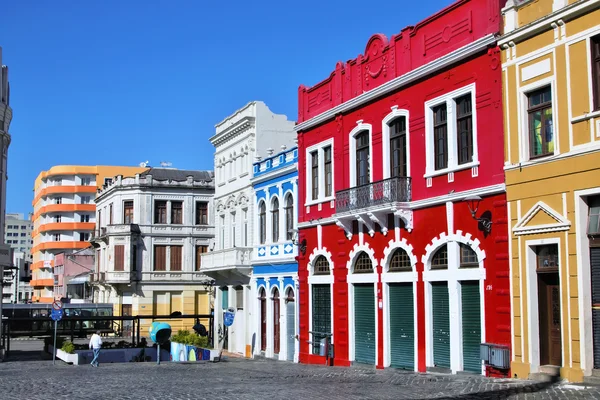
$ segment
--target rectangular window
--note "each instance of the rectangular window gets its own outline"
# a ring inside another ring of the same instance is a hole
[[[231,220],[231,239],[232,247],[235,247],[236,245],[236,213],[232,213],[230,214]]]
[[[318,183],[319,185],[318,158],[318,151],[314,151],[311,153],[311,157],[312,185],[312,199],[317,201],[319,193],[319,188]]]
[[[97,226],[100,227],[102,227],[102,212],[103,211],[99,210],[98,211]]]
[[[133,224],[134,218],[133,219],[134,209],[134,202],[132,201],[124,201],[123,206],[123,223],[126,224]]]
[[[324,158],[325,180],[325,196],[327,197],[332,196],[332,157],[331,146],[328,146],[323,149]]]
[[[60,197],[56,197],[54,200],[55,204],[61,204],[62,202],[62,198]]]
[[[182,252],[183,246],[171,246],[170,249],[170,270],[173,271],[182,271]]]
[[[591,236],[600,236],[600,196],[589,198],[588,203],[589,208],[588,219],[588,227],[587,234]]]
[[[62,219],[61,215],[58,215],[54,217],[55,223],[60,223],[61,221],[61,217]]]
[[[463,164],[473,162],[473,140],[472,117],[472,97],[470,93],[456,99],[457,121],[456,125],[457,135],[458,164]]]
[[[535,158],[553,155],[554,151],[553,117],[552,112],[551,86],[548,86],[528,94],[529,143],[529,148],[530,158]]]
[[[89,186],[91,182],[90,178],[89,177],[87,178],[81,178],[81,185],[84,186]]]
[[[182,214],[183,206],[183,202],[179,201],[172,201],[171,204],[171,224],[182,224],[183,222]]]
[[[137,246],[135,245],[133,245],[131,260],[131,271],[137,271]]]
[[[167,201],[161,200],[155,202],[154,223],[157,224],[166,224],[167,222]]]
[[[208,225],[208,204],[207,202],[197,201],[196,204],[195,224],[198,225]]]
[[[90,196],[82,196],[81,199],[81,204],[89,204],[90,202]],[[59,204],[60,204],[60,202],[56,203]]]
[[[80,241],[84,241],[85,242],[89,241],[89,233],[79,233],[79,235]]]
[[[593,101],[594,111],[600,111],[600,35],[596,35],[590,39],[592,48],[591,51],[591,56],[592,58],[591,63],[593,90]]]
[[[224,243],[225,245],[225,216],[223,215],[221,215],[220,220],[220,248],[223,249],[225,248]]]
[[[124,252],[125,246],[123,245],[115,245],[114,248],[114,270],[117,271],[124,271],[124,257]]]
[[[200,271],[201,269],[201,255],[208,252],[208,246],[202,245],[197,245],[196,248],[195,267],[195,271]]]
[[[356,136],[356,186],[360,186],[368,184],[370,181],[370,165],[369,142],[370,136],[368,131],[363,131]]]
[[[54,237],[54,241],[61,241],[61,234],[55,234]]]
[[[434,132],[434,146],[435,170],[441,170],[448,167],[448,146],[447,135],[447,105],[445,103],[433,108],[434,122],[433,120]]]
[[[243,225],[244,223],[243,230],[243,243],[246,248],[248,245],[248,219],[247,210],[243,210]]]
[[[155,245],[154,248],[154,271],[166,271],[166,252],[167,246],[161,245]]]
[[[84,215],[80,215],[80,222],[86,222],[86,223],[90,221],[90,215],[86,214],[82,214]]]
[[[104,181],[104,185],[107,186],[112,184],[113,180],[112,178],[105,178]]]
[[[113,206],[112,202],[109,206],[109,225],[112,225],[113,223]]]

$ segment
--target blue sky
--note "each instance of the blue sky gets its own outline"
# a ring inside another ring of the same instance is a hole
[[[12,143],[9,151],[7,212],[30,212],[33,184],[38,172],[60,164],[103,165],[136,165],[148,159],[153,166],[167,160],[180,169],[212,169],[213,149],[207,139],[214,134],[214,125],[251,100],[262,100],[275,112],[297,119],[297,89],[300,84],[312,85],[327,77],[337,62],[351,59],[362,53],[369,37],[374,33],[395,34],[408,25],[412,25],[450,4],[452,0],[401,1],[384,3],[316,1],[288,2],[277,1],[127,0],[44,1],[34,0],[1,0],[0,45],[3,49],[3,63],[10,67],[11,100],[14,116],[10,129]]]

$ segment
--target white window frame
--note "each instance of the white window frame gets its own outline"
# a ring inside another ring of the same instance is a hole
[[[312,285],[327,284],[330,288],[330,302],[331,306],[330,313],[330,321],[331,325],[330,327],[332,335],[331,338],[331,343],[334,343],[334,327],[335,323],[334,316],[334,289],[333,285],[334,281],[334,265],[332,259],[331,254],[324,249],[320,250],[315,250],[307,263],[308,277],[307,281],[308,287],[309,317],[309,331],[312,331],[313,304],[312,299]],[[313,264],[320,255],[324,256],[329,263],[330,271],[330,275],[314,275],[314,271]],[[312,344],[309,344],[309,354],[313,356],[312,349]],[[314,339],[312,334],[309,334],[311,343]]]
[[[305,206],[313,205],[333,200],[335,199],[335,182],[334,139],[330,138],[326,140],[306,148],[306,160],[305,164],[306,172],[306,189],[305,193],[306,197],[305,202]],[[331,145],[332,169],[332,192],[331,196],[325,196],[324,148]],[[312,197],[312,154],[315,150],[318,151],[318,168],[319,190],[317,199],[313,200]]]
[[[473,168],[480,165],[478,157],[478,128],[477,119],[476,84],[472,83],[461,88],[437,97],[425,102],[426,156],[426,172],[423,178],[428,178],[448,174],[452,172]],[[473,151],[472,161],[464,164],[458,164],[458,153],[456,115],[456,105],[455,98],[471,93],[472,101],[472,129]],[[435,170],[434,137],[434,121],[433,108],[445,102],[447,106],[447,118],[448,164],[447,168],[439,170]]]
[[[372,166],[373,154],[372,125],[359,120],[354,128],[349,132],[349,175],[350,177],[349,188],[356,187],[356,179],[357,175],[356,164],[356,136],[365,131],[369,132],[369,177],[370,183],[373,183],[373,164]]]
[[[399,109],[396,105],[391,107],[391,113],[384,117],[382,124],[382,134],[383,166],[383,179],[389,179],[391,176],[391,171],[390,167],[391,163],[390,154],[390,124],[398,118],[405,117],[406,121],[406,145],[407,167],[407,176],[411,177],[410,158],[410,138],[409,115],[409,111],[405,109]]]
[[[519,89],[518,104],[520,130],[519,141],[519,150],[520,162],[533,163],[546,161],[560,154],[559,137],[559,128],[557,107],[556,84],[554,76],[552,76],[521,87]],[[551,92],[553,119],[554,151],[552,155],[531,159],[530,154],[529,122],[528,113],[528,97],[532,92],[550,86]]]

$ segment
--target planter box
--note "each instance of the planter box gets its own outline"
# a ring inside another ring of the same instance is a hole
[[[176,362],[210,361],[219,361],[219,351],[214,349],[210,349],[200,348],[190,345],[183,344],[181,343],[171,342],[171,361]]]
[[[111,363],[132,362],[141,355],[143,348],[126,348],[124,349],[104,349],[100,350],[99,363]],[[56,357],[68,363],[75,365],[82,365],[91,363],[93,356],[93,350],[76,350],[74,354],[70,354],[65,352],[60,349],[56,349]],[[146,347],[144,353],[144,357],[146,361],[153,362],[157,362],[157,350],[151,347]],[[165,349],[161,349],[160,360],[163,361],[170,361],[170,353]],[[53,350],[53,346],[48,346],[51,355]]]

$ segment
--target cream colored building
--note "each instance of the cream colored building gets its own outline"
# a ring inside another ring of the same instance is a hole
[[[95,287],[94,301],[100,303],[113,303],[115,315],[169,315],[176,311],[186,315],[211,313],[211,280],[202,271],[200,255],[208,251],[208,246],[214,239],[214,224],[212,211],[214,192],[214,176],[212,171],[191,171],[162,168],[152,168],[134,177],[118,176],[101,190],[96,199],[96,217],[97,227],[92,239],[96,254],[96,263],[93,283]],[[195,322],[191,319],[168,320],[175,332],[180,329],[191,329]],[[149,318],[141,320],[142,335],[147,335],[147,329],[153,321]],[[204,324],[209,327],[207,319]]]
[[[522,379],[539,374],[559,375],[571,381],[594,380],[600,369],[600,329],[592,326],[600,326],[600,231],[598,221],[600,210],[600,34],[600,0],[509,0],[504,9],[504,31],[499,43],[502,51],[505,128],[505,167],[509,218],[512,311],[512,375]]]

